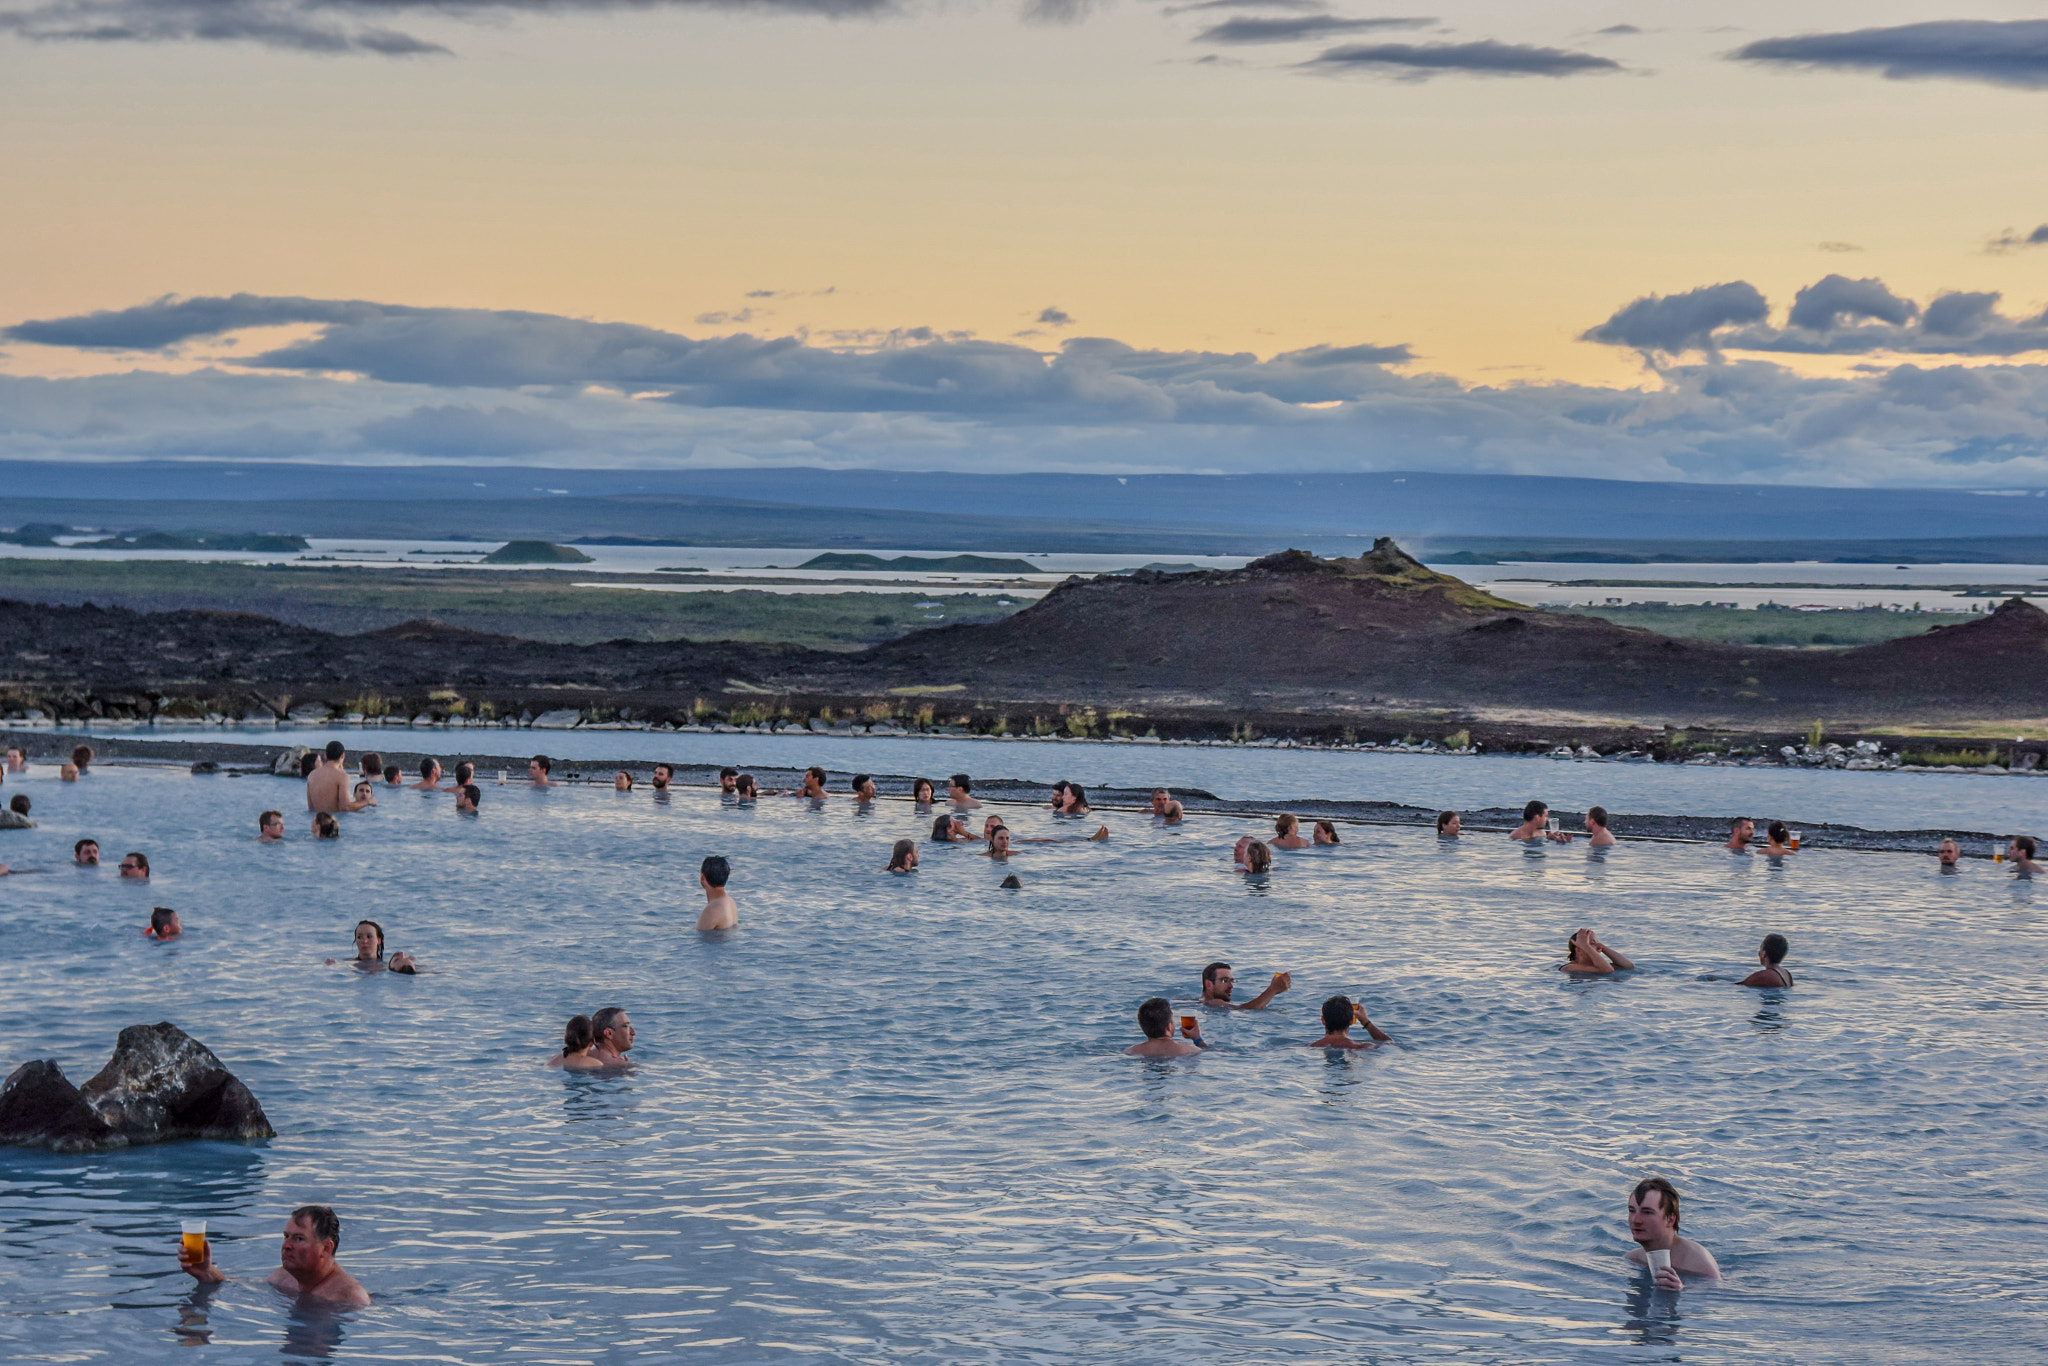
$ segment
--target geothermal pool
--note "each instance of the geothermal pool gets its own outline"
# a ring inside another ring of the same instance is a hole
[[[1230,871],[1229,844],[1262,824],[1201,816],[1174,830],[1109,812],[1110,843],[1030,846],[1000,869],[968,847],[932,848],[909,879],[880,874],[891,841],[929,829],[905,802],[725,805],[714,795],[486,787],[478,818],[408,790],[312,843],[296,783],[111,764],[68,786],[46,765],[0,789],[31,793],[40,829],[0,833],[0,861],[45,871],[0,879],[0,926],[11,964],[0,1007],[4,1061],[53,1056],[79,1081],[101,1066],[121,1025],[170,1018],[207,1044],[259,1095],[280,1135],[267,1145],[180,1145],[85,1158],[0,1149],[0,1355],[10,1360],[574,1362],[1013,1362],[2039,1361],[2046,1351],[2042,888],[1980,861],[1947,878],[1924,856],[1808,851],[1780,865],[1680,844],[1530,854],[1493,835],[1441,848],[1428,832],[1349,826],[1341,849],[1288,854],[1260,881]],[[206,1217],[221,1265],[253,1281],[273,1265],[284,1213],[317,1200],[343,1215],[341,1258],[377,1303],[337,1318],[308,1315],[250,1284],[198,1301],[174,1262],[180,1218]],[[1191,1002],[1213,957],[1251,985],[1288,968],[1296,985],[1269,1013],[1209,1017],[1210,1054],[1171,1064],[1124,1058],[1142,997]],[[1684,1191],[1684,1227],[1721,1259],[1724,1285],[1656,1295],[1623,1268],[1625,1193],[1652,1172]],[[634,1074],[606,1080],[542,1070],[567,1015],[624,1004],[640,1030]],[[1310,1050],[1317,1003],[1336,991],[1362,996],[1397,1045],[1345,1058]],[[325,966],[366,914],[424,965],[412,980]],[[693,932],[698,859],[729,855],[743,926],[716,939]],[[1585,924],[1640,962],[1633,975],[1575,984],[1553,970],[1568,932]],[[1789,935],[1798,987],[1768,994],[1732,987],[1767,930]],[[188,933],[169,945],[139,935],[153,904],[179,908]],[[288,844],[257,846],[254,819],[267,806],[288,811]],[[1036,810],[1003,809],[1020,834],[1076,833]],[[153,881],[123,884],[112,865],[129,848],[151,855]],[[81,833],[100,839],[108,864],[76,870],[68,851]]]

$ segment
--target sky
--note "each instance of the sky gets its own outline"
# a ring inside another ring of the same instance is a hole
[[[1999,488],[2048,487],[2048,4],[1862,3],[1349,4],[1347,0],[758,0],[750,4],[511,0],[0,0],[0,181],[13,189],[0,231],[0,459],[229,459],[1104,472],[1431,469],[1704,481]]]

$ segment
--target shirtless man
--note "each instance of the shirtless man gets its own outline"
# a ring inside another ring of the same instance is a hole
[[[458,813],[476,814],[480,807],[481,789],[473,783],[466,783],[455,789],[455,808]]]
[[[2037,844],[2033,837],[2020,835],[2013,837],[2007,852],[2007,859],[2014,865],[2016,873],[2029,877],[2042,871],[2040,864],[2036,861]]]
[[[383,777],[385,767],[381,754],[373,751],[364,753],[359,760],[359,781],[374,783]]]
[[[1254,1010],[1264,1010],[1276,995],[1286,992],[1291,988],[1291,973],[1275,972],[1269,985],[1257,996],[1244,1004],[1233,1003],[1234,975],[1231,964],[1217,960],[1204,967],[1202,975],[1202,1004],[1208,1008]]]
[[[1638,1183],[1628,1199],[1629,1234],[1640,1246],[1627,1252],[1626,1259],[1633,1266],[1648,1266],[1650,1251],[1664,1251],[1670,1253],[1670,1265],[1655,1272],[1652,1281],[1658,1290],[1683,1291],[1681,1273],[1718,1281],[1719,1267],[1710,1252],[1697,1242],[1678,1234],[1680,1215],[1679,1194],[1667,1179],[1653,1176]]]
[[[125,879],[147,880],[150,876],[150,868],[147,856],[138,851],[132,851],[125,855],[119,867],[120,876]]]
[[[673,771],[671,766],[665,763],[655,765],[653,771],[651,782],[653,790],[657,793],[668,793],[672,781]]]
[[[544,754],[537,754],[529,761],[528,777],[533,787],[542,788],[553,786],[550,776],[552,767],[552,759]]]
[[[278,842],[285,839],[285,831],[282,813],[276,810],[266,810],[259,817],[259,842]]]
[[[1545,839],[1560,843],[1570,843],[1573,837],[1569,832],[1548,832],[1547,827],[1549,808],[1541,801],[1533,800],[1525,805],[1522,823],[1509,835],[1512,840],[1527,843],[1531,843]]]
[[[1177,1039],[1172,1036],[1172,1006],[1165,997],[1154,997],[1143,1002],[1138,1009],[1138,1022],[1146,1037],[1144,1041],[1125,1050],[1126,1055],[1145,1057],[1181,1057],[1199,1053],[1208,1045],[1200,1039],[1199,1024],[1192,1038]]]
[[[1161,788],[1154,790],[1151,797],[1151,806],[1152,814],[1166,824],[1180,823],[1184,816],[1184,810],[1182,804],[1171,796],[1167,789]]]
[[[1954,874],[1960,871],[1961,853],[1959,844],[1954,839],[1944,839],[1938,847],[1937,854],[1940,873]]]
[[[852,779],[851,794],[859,805],[871,805],[876,799],[876,787],[871,775],[859,774]]]
[[[736,902],[725,890],[730,874],[729,861],[721,856],[711,856],[704,859],[700,868],[700,883],[706,893],[706,904],[696,923],[698,931],[730,930],[737,927],[738,921]]]
[[[333,1260],[340,1238],[340,1220],[328,1206],[308,1205],[294,1210],[284,1229],[279,1268],[268,1275],[264,1283],[277,1291],[305,1300],[341,1305],[364,1306],[372,1302],[359,1283]],[[179,1257],[180,1267],[202,1285],[218,1285],[229,1279],[212,1262],[211,1243],[199,1257],[182,1248]]]
[[[1725,846],[1731,853],[1744,854],[1749,853],[1749,845],[1753,842],[1755,833],[1754,822],[1748,818],[1737,818],[1731,823],[1730,836]]]
[[[594,1012],[591,1018],[591,1027],[595,1042],[590,1055],[595,1058],[608,1070],[630,1069],[632,1063],[626,1055],[634,1045],[635,1031],[623,1007],[607,1007]]]
[[[100,848],[96,840],[88,837],[79,839],[74,845],[74,863],[80,866],[97,866],[100,862]]]
[[[795,795],[815,801],[827,799],[830,795],[825,787],[827,774],[822,767],[814,766],[806,770],[802,787]]]
[[[1558,966],[1558,970],[1577,976],[1600,976],[1611,975],[1618,971],[1633,971],[1636,965],[1624,955],[1601,942],[1594,931],[1588,928],[1577,930],[1568,942],[1568,960]]]
[[[412,785],[416,789],[430,791],[442,791],[439,785],[443,772],[441,765],[433,757],[422,760],[419,770],[422,780]]]
[[[725,767],[720,769],[719,778],[719,788],[722,795],[735,795],[739,773],[737,769],[730,767]]]
[[[1436,819],[1437,832],[1439,839],[1458,839],[1461,827],[1460,813],[1453,811],[1442,811]]]
[[[1309,1047],[1358,1051],[1372,1048],[1391,1041],[1391,1037],[1369,1020],[1362,1005],[1339,994],[1326,1000],[1322,1005],[1320,1013],[1326,1034],[1312,1043]],[[1371,1039],[1365,1042],[1355,1041],[1349,1035],[1349,1029],[1354,1023],[1363,1025]]]
[[[1617,842],[1608,825],[1608,814],[1603,807],[1597,805],[1590,808],[1585,816],[1584,825],[1589,837],[1589,846],[1595,848],[1604,848],[1614,846]]]
[[[182,935],[182,923],[176,910],[168,907],[155,907],[152,912],[151,923],[145,934],[158,940],[164,940]]]
[[[1793,986],[1792,975],[1780,965],[1789,951],[1788,940],[1782,935],[1773,932],[1764,938],[1758,952],[1759,969],[1742,980],[1739,985],[1746,987],[1767,988],[1780,988]]]
[[[326,746],[325,761],[315,767],[306,779],[307,810],[314,812],[352,812],[360,810],[371,803],[354,799],[348,794],[349,778],[345,763],[345,747],[337,739]]]
[[[949,779],[949,801],[956,809],[963,810],[978,809],[982,804],[971,796],[971,778],[966,773],[956,773]]]
[[[1275,819],[1275,836],[1268,841],[1270,847],[1292,850],[1310,847],[1310,842],[1299,834],[1299,822],[1297,817],[1291,814],[1284,814]]]

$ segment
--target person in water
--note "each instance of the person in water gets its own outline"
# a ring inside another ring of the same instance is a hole
[[[853,776],[850,786],[850,793],[858,805],[871,805],[876,801],[877,790],[872,776],[864,773]]]
[[[403,772],[397,764],[387,764],[383,770],[383,781],[387,787],[398,787],[403,785]]]
[[[306,1205],[293,1210],[284,1229],[279,1265],[263,1282],[273,1289],[301,1300],[345,1306],[367,1306],[372,1300],[360,1283],[334,1260],[342,1230],[336,1212],[324,1205]],[[181,1246],[179,1267],[202,1285],[218,1285],[229,1279],[212,1262],[213,1243],[205,1241],[199,1254]]]
[[[74,843],[74,863],[80,866],[98,866],[101,858],[100,847],[96,840],[85,836]]]
[[[1069,780],[1061,779],[1055,781],[1050,791],[1050,810],[1056,813],[1061,811],[1065,808],[1067,791],[1072,785]]]
[[[1153,816],[1168,824],[1179,823],[1184,817],[1184,808],[1181,802],[1173,798],[1169,790],[1162,787],[1154,790],[1151,796],[1151,808]]]
[[[1527,843],[1533,843],[1546,839],[1559,843],[1570,843],[1573,837],[1569,832],[1548,830],[1549,809],[1544,802],[1533,800],[1525,805],[1522,823],[1509,835],[1512,840]]]
[[[412,785],[416,789],[428,791],[441,791],[440,782],[443,772],[442,766],[432,757],[423,759],[419,767],[420,781]]]
[[[1137,1011],[1139,1025],[1145,1036],[1144,1041],[1125,1050],[1127,1055],[1146,1057],[1179,1057],[1197,1054],[1208,1046],[1201,1038],[1198,1021],[1193,1035],[1180,1039],[1172,1038],[1173,1011],[1170,1003],[1165,997],[1154,997],[1142,1002]]]
[[[1010,830],[1005,825],[998,825],[987,832],[987,848],[983,851],[983,855],[999,861],[1006,860],[1010,853],[1012,839]]]
[[[806,770],[801,788],[792,794],[815,801],[826,800],[831,794],[826,790],[827,772],[821,767],[814,766]]]
[[[474,781],[475,763],[466,760],[457,762],[454,772],[454,784],[456,788],[470,784]]]
[[[1739,984],[1745,987],[1768,988],[1780,988],[1793,986],[1792,974],[1781,965],[1789,950],[1788,940],[1782,934],[1770,933],[1762,940],[1758,953],[1760,968],[1743,979]]]
[[[455,789],[456,796],[455,809],[458,813],[476,814],[479,810],[482,796],[480,787],[473,783],[466,783]]]
[[[536,788],[546,788],[554,785],[551,779],[552,759],[544,754],[536,754],[529,760],[528,775],[530,783]]]
[[[1791,845],[1789,828],[1783,821],[1771,821],[1766,830],[1767,843],[1764,852],[1768,857],[1779,858],[1794,854],[1798,851]]]
[[[652,772],[651,783],[653,791],[658,794],[669,792],[673,779],[673,770],[671,765],[665,763],[655,764]]]
[[[385,936],[381,924],[372,920],[362,920],[356,923],[353,935],[357,956],[348,962],[360,971],[372,973],[386,971],[407,975],[417,975],[417,962],[412,956],[402,951],[391,955],[387,963],[385,953]],[[327,958],[327,965],[336,965],[339,959]]]
[[[61,781],[69,783],[75,783],[81,774],[75,764],[67,761],[60,766],[59,776]]]
[[[352,799],[359,809],[375,807],[377,803],[374,796],[373,785],[368,779],[358,781],[353,790]]]
[[[1605,848],[1614,846],[1617,842],[1609,826],[1609,816],[1604,807],[1595,805],[1588,810],[1584,819],[1584,826],[1588,834],[1589,846],[1593,848]]]
[[[359,760],[359,780],[374,784],[386,771],[381,753],[372,751],[363,753]]]
[[[146,855],[138,851],[130,851],[123,859],[119,866],[120,876],[125,879],[147,880],[150,876],[150,866]]]
[[[945,843],[974,842],[975,837],[965,816],[951,813],[942,813],[935,816],[930,836],[931,841]]]
[[[1346,996],[1338,995],[1327,999],[1321,1006],[1320,1012],[1326,1033],[1308,1046],[1315,1048],[1362,1051],[1391,1041],[1391,1037],[1370,1021],[1361,1003],[1354,1003]],[[1357,1041],[1350,1038],[1349,1030],[1354,1023],[1363,1026],[1369,1035],[1369,1041]]]
[[[2037,845],[2032,836],[2019,835],[2012,838],[2007,853],[2008,861],[2014,865],[2017,874],[2030,877],[2042,870],[2036,859]]]
[[[1243,836],[1237,843],[1233,856],[1237,870],[1248,875],[1265,874],[1271,867],[1272,855],[1269,847],[1250,836]]]
[[[605,1064],[592,1056],[595,1040],[590,1017],[580,1014],[571,1017],[565,1026],[562,1050],[547,1060],[546,1067],[578,1072],[602,1070]]]
[[[314,815],[310,831],[316,839],[325,840],[339,839],[341,833],[338,821],[332,813],[320,812]]]
[[[1577,976],[1600,976],[1611,975],[1618,971],[1633,971],[1637,965],[1624,955],[1601,942],[1593,930],[1588,928],[1575,931],[1568,941],[1568,960],[1559,966],[1559,970]]]
[[[1291,989],[1291,973],[1276,972],[1268,985],[1261,993],[1245,1003],[1234,1003],[1234,973],[1230,962],[1216,961],[1205,966],[1202,973],[1202,1004],[1211,1009],[1264,1010],[1275,997]]]
[[[700,867],[700,883],[706,893],[706,904],[696,923],[698,931],[730,930],[738,926],[737,902],[725,891],[730,874],[730,865],[726,858],[714,855],[704,859]]]
[[[155,907],[152,911],[150,926],[144,931],[145,935],[161,941],[178,936],[182,933],[182,926],[179,914],[171,907]]]
[[[742,773],[736,776],[733,792],[737,800],[750,801],[758,800],[759,794],[758,782],[752,774]]]
[[[90,767],[97,757],[93,749],[89,745],[81,744],[73,748],[70,757],[70,763],[75,768],[77,777],[86,777]]]
[[[19,747],[11,747],[6,751],[5,768],[8,773],[21,774],[29,772],[29,767],[25,751]]]
[[[306,794],[307,810],[315,812],[353,812],[373,803],[368,800],[358,800],[350,796],[345,748],[339,740],[330,742],[326,748],[324,762],[318,763],[306,777]]]
[[[921,808],[929,808],[935,801],[935,787],[931,780],[921,777],[914,780],[912,797],[914,804]]]
[[[1750,852],[1750,846],[1754,839],[1755,831],[1753,819],[1745,818],[1736,818],[1731,823],[1729,838],[1724,847],[1734,854],[1746,854]]]
[[[25,793],[17,793],[10,799],[7,810],[17,816],[24,818],[28,818],[32,805],[29,796]]]
[[[1632,1266],[1649,1266],[1649,1252],[1669,1252],[1669,1265],[1653,1272],[1653,1284],[1658,1290],[1683,1291],[1682,1273],[1716,1281],[1720,1276],[1718,1265],[1709,1251],[1695,1241],[1679,1235],[1680,1207],[1679,1194],[1668,1180],[1656,1176],[1639,1182],[1630,1194],[1627,1209],[1630,1236],[1640,1245],[1624,1256]]]
[[[1268,843],[1273,848],[1292,850],[1310,847],[1310,841],[1299,835],[1299,822],[1297,817],[1290,813],[1280,815],[1275,820],[1275,833]]]
[[[1312,833],[1313,843],[1318,846],[1334,846],[1342,843],[1333,821],[1326,819],[1320,819],[1315,822]]]
[[[1959,844],[1954,840],[1945,838],[1940,844],[1937,851],[1939,871],[1945,874],[1959,873],[1962,854]]]
[[[918,851],[915,841],[907,839],[899,839],[893,846],[890,860],[884,871],[891,873],[908,873],[915,870],[918,865]]]
[[[615,773],[614,785],[615,791],[629,793],[633,790],[634,781],[630,772],[622,769]]]
[[[302,781],[308,780],[324,761],[322,753],[315,751],[309,751],[299,758],[299,773]]]
[[[1069,782],[1065,791],[1059,813],[1077,816],[1090,814],[1092,809],[1088,804],[1085,790],[1081,785]]]
[[[719,787],[721,795],[737,795],[738,789],[738,780],[742,776],[737,769],[729,766],[721,768],[719,775]]]
[[[595,1042],[590,1054],[606,1070],[629,1070],[632,1064],[627,1055],[634,1045],[635,1031],[624,1007],[611,1006],[595,1011],[591,1017],[591,1029]]]
[[[982,804],[971,795],[971,777],[965,773],[955,773],[949,780],[949,801],[957,809],[963,810],[978,809]]]

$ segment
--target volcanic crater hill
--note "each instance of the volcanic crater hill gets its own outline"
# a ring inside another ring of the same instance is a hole
[[[1679,640],[1596,618],[1541,612],[1499,599],[1424,567],[1385,538],[1357,559],[1322,559],[1291,549],[1234,570],[1069,580],[1035,605],[1001,622],[926,630],[874,648],[866,659],[897,682],[962,683],[971,695],[1139,704],[1203,698],[1222,705],[1331,711],[1388,706],[1554,709],[1703,722],[1751,720],[1768,713],[1803,712],[1879,720],[1934,706],[1946,716],[2048,716],[2048,614],[2015,598],[1986,618],[1916,637],[1848,651],[1789,651]]]

